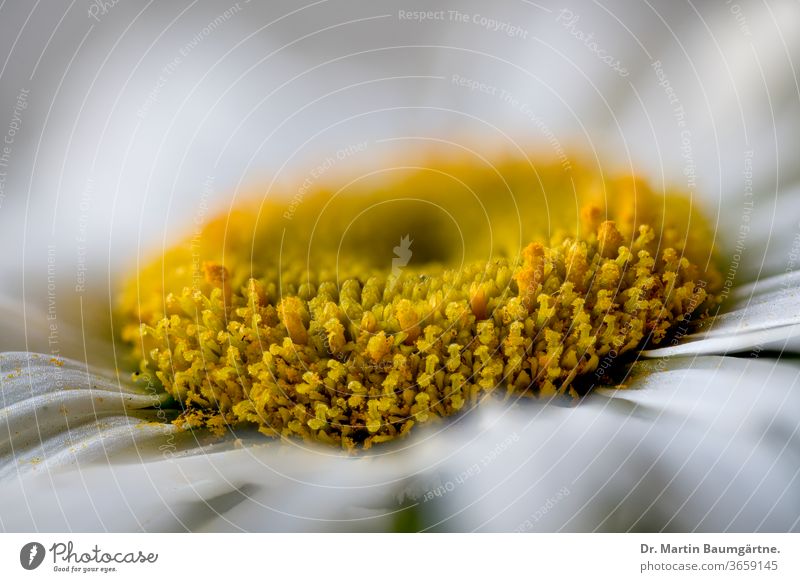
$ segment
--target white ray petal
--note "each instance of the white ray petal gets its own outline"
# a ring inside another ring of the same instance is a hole
[[[515,429],[521,437],[517,443],[440,499],[438,529],[562,531],[689,530],[714,531],[797,530],[800,511],[800,424],[796,412],[800,407],[797,389],[800,367],[773,362],[709,357],[638,365],[628,389],[599,394],[571,410],[551,408],[531,420],[518,413],[482,436],[481,450],[467,450],[452,467],[451,482],[474,462],[482,462],[502,436]]]
[[[31,353],[15,352],[0,354],[0,481],[7,476],[27,472],[47,472],[56,467],[80,467],[82,463],[116,454],[122,449],[143,446],[146,442],[157,438],[162,439],[176,431],[167,423],[167,413],[157,411],[167,396],[162,392],[138,390],[105,374],[88,371],[86,365],[79,362]]]
[[[800,353],[800,325],[778,327],[752,332],[736,332],[729,335],[720,334],[716,337],[704,338],[693,340],[694,336],[689,336],[689,342],[673,346],[641,352],[644,356],[653,358],[664,357],[715,354],[725,354],[749,352],[753,355],[757,355],[764,351]]]
[[[800,353],[800,271],[792,271],[755,282],[738,289],[731,294],[730,304],[717,316],[704,321],[696,326],[697,331],[670,346],[643,351],[642,356],[655,358],[671,356],[752,352],[756,356],[764,351]]]
[[[767,361],[709,358],[661,360],[636,364],[626,390],[598,392],[574,408],[528,402],[505,406],[486,404],[438,432],[424,430],[399,446],[352,458],[333,450],[254,439],[237,447],[228,439],[214,445],[182,442],[178,456],[150,445],[137,448],[137,458],[114,455],[77,468],[29,472],[4,481],[0,509],[5,529],[217,530],[322,531],[386,529],[396,522],[399,511],[414,512],[424,528],[464,530],[604,530],[664,528],[670,530],[795,530],[800,513],[800,430],[795,412],[800,406],[795,388],[800,372],[796,366]],[[103,431],[107,446],[137,446],[152,434],[124,435]]]

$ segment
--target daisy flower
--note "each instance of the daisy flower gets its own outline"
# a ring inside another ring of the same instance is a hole
[[[800,452],[798,430],[800,216],[797,211],[798,6],[779,2],[746,11],[741,7],[574,5],[457,3],[429,15],[424,7],[319,3],[285,10],[242,3],[181,8],[97,5],[79,20],[69,7],[56,23],[27,7],[0,7],[3,25],[20,29],[1,72],[7,125],[0,186],[7,254],[2,301],[4,335],[0,361],[0,527],[7,531],[792,531],[800,529]]]

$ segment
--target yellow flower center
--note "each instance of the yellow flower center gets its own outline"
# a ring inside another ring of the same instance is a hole
[[[423,168],[401,168],[351,182],[341,190],[299,191],[294,197],[246,205],[212,220],[199,232],[146,267],[124,288],[118,312],[123,321],[123,332],[142,373],[153,374],[184,408],[179,423],[222,430],[228,425],[255,424],[264,435],[323,441],[348,448],[369,446],[405,435],[416,424],[432,422],[468,409],[488,394],[500,391],[507,397],[578,395],[591,387],[623,354],[663,340],[675,323],[702,316],[715,302],[721,281],[707,224],[682,195],[660,195],[636,178],[607,179],[585,168],[533,167],[527,160],[506,159],[487,167],[439,160]]]

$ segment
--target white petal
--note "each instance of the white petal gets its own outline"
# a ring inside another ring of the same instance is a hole
[[[652,358],[699,354],[722,354],[748,352],[757,357],[763,351],[800,353],[800,271],[792,271],[743,286],[732,293],[730,302],[720,314],[703,322],[697,326],[698,331],[669,346],[641,352],[643,356]]]
[[[800,353],[800,325],[792,325],[751,332],[732,332],[728,335],[722,335],[706,338],[701,335],[687,337],[688,342],[664,348],[650,350],[642,352],[642,356],[654,358],[691,355],[724,354],[750,352],[750,355],[757,356],[763,351],[786,352]]]
[[[97,458],[104,458],[136,443],[141,446],[150,439],[161,438],[175,431],[172,426],[163,422],[156,409],[165,399],[164,393],[142,392],[113,379],[109,376],[87,371],[85,364],[43,355],[19,352],[0,354],[0,480],[7,475],[25,472],[46,472],[60,466],[75,467]]]
[[[466,451],[450,464],[450,483],[477,461],[482,470],[441,498],[436,529],[563,531],[624,531],[628,530],[707,531],[784,531],[798,528],[800,505],[800,398],[797,388],[800,370],[797,366],[729,358],[700,358],[671,361],[657,368],[655,363],[639,364],[627,390],[611,391],[588,399],[574,409],[545,408],[537,412],[526,408],[505,416],[494,428],[481,435],[481,444]],[[519,442],[494,458],[490,452],[512,431],[519,433]]]
[[[715,530],[795,530],[800,513],[798,401],[796,365],[728,358],[667,359],[636,365],[627,390],[597,393],[573,408],[526,401],[509,407],[489,403],[437,430],[421,431],[399,445],[352,458],[333,450],[253,438],[237,448],[229,439],[216,445],[182,442],[167,456],[150,442],[136,452],[142,459],[116,455],[69,470],[29,472],[4,478],[0,509],[5,529],[218,530],[323,531],[388,529],[396,522],[400,510],[413,513],[424,528],[453,530],[618,530],[622,529]],[[133,436],[137,445],[153,435]]]

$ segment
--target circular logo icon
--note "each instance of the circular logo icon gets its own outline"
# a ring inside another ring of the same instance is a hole
[[[43,545],[37,542],[29,542],[23,546],[20,552],[20,562],[23,568],[27,570],[33,570],[40,566],[45,557],[45,549]]]

